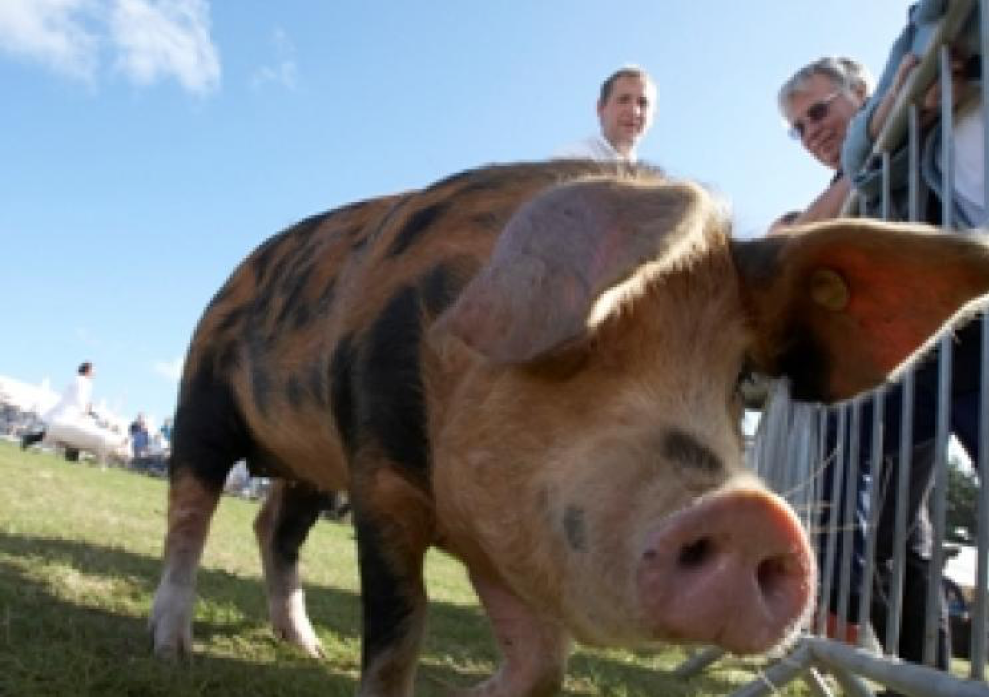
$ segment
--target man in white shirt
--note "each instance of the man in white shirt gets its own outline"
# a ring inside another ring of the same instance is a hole
[[[657,86],[644,70],[636,66],[625,66],[614,73],[602,84],[596,110],[600,123],[600,133],[571,144],[554,153],[555,159],[588,159],[605,162],[618,161],[633,164],[637,161],[637,146],[652,124],[657,96]]]
[[[57,421],[74,421],[89,413],[91,409],[93,367],[91,362],[84,362],[79,366],[76,377],[66,388],[59,401],[44,417],[44,421],[49,425]],[[29,446],[44,439],[46,429],[37,433],[24,435],[21,439],[21,446],[24,450]]]

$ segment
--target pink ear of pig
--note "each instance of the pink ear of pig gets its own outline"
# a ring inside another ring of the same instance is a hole
[[[708,200],[702,190],[690,184],[653,183],[646,184],[606,179],[588,179],[553,187],[521,206],[502,230],[491,258],[456,301],[439,319],[431,331],[450,333],[495,364],[521,364],[541,357],[586,335],[588,318],[596,300],[604,291],[631,276],[642,264],[662,258],[678,241],[696,227],[695,221],[702,213]]]
[[[927,226],[847,219],[816,224],[790,234],[733,243],[733,253],[745,303],[755,326],[757,338],[751,356],[757,368],[771,375],[786,375],[792,380],[794,397],[805,400],[831,402],[845,399],[881,384],[925,348],[940,331],[974,308],[989,290],[989,244],[979,236],[943,232]]]

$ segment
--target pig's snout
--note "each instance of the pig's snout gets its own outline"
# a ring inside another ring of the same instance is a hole
[[[638,589],[647,620],[659,638],[715,644],[738,654],[759,653],[773,648],[792,633],[809,611],[816,582],[814,561],[805,533],[788,505],[777,496],[759,489],[743,489],[717,494],[673,515],[647,539],[637,575]]]

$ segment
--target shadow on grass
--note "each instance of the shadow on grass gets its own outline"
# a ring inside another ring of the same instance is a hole
[[[359,663],[359,599],[356,594],[310,583],[305,584],[310,614],[322,639],[342,642],[344,648],[324,661],[313,661],[274,639],[269,628],[262,584],[257,579],[208,568],[199,570],[199,598],[208,600],[211,610],[198,612],[194,628],[198,656],[180,670],[151,658],[146,616],[161,568],[159,559],[110,546],[99,546],[77,541],[0,533],[0,555],[74,570],[78,580],[40,580],[23,573],[22,566],[0,560],[0,694],[93,695],[236,695],[354,694]],[[443,686],[465,687],[486,678],[498,660],[485,617],[479,609],[434,601],[430,603],[429,624],[416,695],[443,694]],[[686,683],[651,667],[583,651],[570,660],[570,694],[602,694],[601,686],[622,684],[628,694],[703,695],[728,693],[737,685],[710,673]],[[74,601],[65,600],[56,590],[71,582]],[[124,587],[125,597],[113,596],[110,587]]]
[[[195,627],[197,654],[193,660],[174,665],[152,658],[146,613],[160,572],[160,560],[111,547],[96,546],[76,541],[0,534],[0,555],[68,567],[79,574],[75,579],[40,580],[24,573],[23,566],[0,560],[0,695],[282,695],[310,694],[351,695],[356,691],[355,666],[347,666],[339,674],[323,662],[313,661],[276,641],[268,629],[262,589],[256,579],[238,577],[222,571],[200,569],[200,590],[210,603],[225,608],[221,620],[197,620]],[[357,603],[353,594],[321,589],[316,593],[333,595],[324,603]],[[59,597],[59,591],[69,583],[79,602]],[[355,623],[338,630],[356,639]],[[111,585],[125,588],[123,597],[111,593]]]

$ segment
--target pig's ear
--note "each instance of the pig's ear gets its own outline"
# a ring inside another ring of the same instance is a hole
[[[519,364],[547,357],[553,350],[577,344],[587,335],[596,301],[604,292],[630,278],[646,263],[663,260],[697,223],[706,208],[706,194],[691,184],[651,183],[594,179],[559,185],[536,196],[513,215],[499,237],[491,258],[434,326],[433,333],[449,332],[496,364]]]
[[[795,398],[829,402],[845,399],[880,384],[924,346],[970,302],[989,292],[989,246],[973,238],[943,233],[925,226],[840,219],[810,227],[801,232],[749,241],[733,241],[733,254],[739,273],[743,299],[756,327],[757,341],[751,356],[757,368],[771,375],[788,375],[792,381]]]

